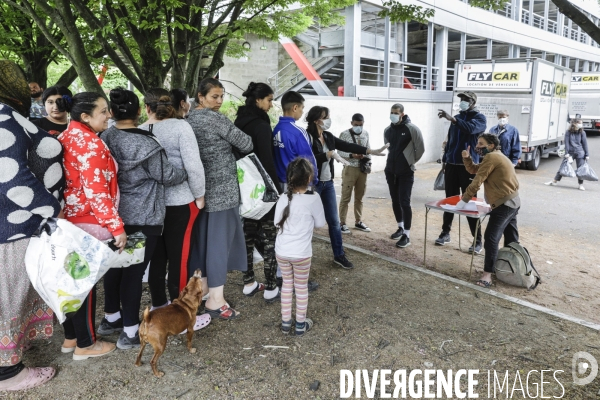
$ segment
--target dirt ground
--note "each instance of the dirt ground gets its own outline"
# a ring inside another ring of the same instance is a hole
[[[600,211],[595,204],[599,200],[597,183],[587,183],[587,192],[579,192],[574,182],[565,179],[561,188],[548,187],[540,183],[549,180],[541,171],[518,171],[523,205],[518,216],[521,243],[529,250],[534,263],[544,282],[533,291],[527,291],[494,281],[493,290],[530,301],[542,306],[600,324],[600,317],[597,311],[600,305],[600,264],[597,253],[599,233]],[[363,220],[367,222],[373,232],[366,233],[353,229],[352,202],[350,206],[347,222],[353,233],[344,235],[344,243],[348,243],[419,266],[423,266],[425,214],[424,202],[444,197],[442,192],[434,192],[430,186],[439,171],[439,165],[434,164],[425,166],[417,171],[416,176],[420,190],[418,199],[413,201],[413,222],[411,232],[411,246],[404,249],[397,249],[389,236],[397,229],[389,197],[382,188],[381,177],[377,176],[368,185],[378,185],[377,191],[373,190],[365,199]],[[461,219],[462,254],[459,249],[458,236],[458,217],[455,217],[451,234],[452,242],[444,246],[435,246],[434,242],[441,230],[443,213],[433,210],[429,212],[427,242],[427,268],[468,282],[471,257],[466,252],[473,239],[465,218]],[[471,282],[475,282],[483,272],[483,253],[475,256]],[[327,228],[317,231],[324,236],[328,236]],[[568,203],[576,204],[571,210],[567,212]],[[576,196],[586,198],[587,204],[582,202]],[[587,220],[591,227],[586,226],[581,220]],[[549,160],[556,164],[559,159]],[[556,196],[563,199],[559,200],[549,196]]]
[[[340,370],[373,369],[480,369],[478,392],[487,399],[487,370],[509,371],[511,386],[518,370],[523,377],[530,370],[564,370],[557,375],[565,391],[564,399],[593,399],[600,388],[600,379],[587,386],[573,386],[571,376],[571,360],[575,352],[587,351],[600,360],[597,332],[590,329],[489,296],[480,291],[461,286],[360,253],[347,251],[357,267],[352,271],[342,270],[331,263],[331,248],[327,243],[315,239],[312,277],[322,286],[310,296],[308,315],[316,321],[313,330],[301,338],[285,336],[279,331],[280,303],[267,305],[260,296],[247,298],[241,295],[241,273],[230,273],[225,290],[228,301],[243,314],[235,322],[215,321],[194,335],[194,345],[199,351],[195,354],[189,354],[181,337],[172,337],[158,366],[166,375],[160,379],[153,377],[149,364],[153,351],[148,347],[143,358],[144,366],[134,367],[137,350],[117,351],[103,358],[74,362],[70,355],[61,354],[62,329],[57,327],[55,336],[49,341],[38,342],[24,357],[28,365],[56,365],[59,374],[48,384],[24,393],[0,394],[1,398],[20,399],[335,399],[340,397]],[[552,380],[553,384],[545,384],[545,395],[561,396],[562,388]],[[317,380],[319,384],[317,391],[309,389]],[[286,347],[278,349],[264,348],[270,345]],[[100,289],[98,303],[102,304],[103,293]],[[148,303],[148,292],[145,288],[144,303]],[[522,398],[520,390],[511,398]],[[534,393],[535,387],[531,382],[529,389]],[[105,338],[116,341],[117,335]],[[446,249],[450,255],[457,250]],[[500,394],[495,398],[508,398]]]

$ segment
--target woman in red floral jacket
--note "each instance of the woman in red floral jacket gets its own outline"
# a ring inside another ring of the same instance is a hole
[[[71,121],[67,129],[58,138],[64,149],[63,166],[66,178],[64,215],[66,219],[100,240],[114,239],[117,247],[124,248],[127,238],[122,221],[118,214],[117,166],[109,150],[97,134],[107,128],[110,112],[106,100],[98,93],[84,92],[76,95],[71,99],[58,99],[56,105],[62,110],[70,112]],[[95,286],[74,317],[64,322],[65,338],[62,348],[63,353],[74,352],[73,359],[78,360],[101,356],[112,352],[116,346],[112,343],[96,340],[95,329],[96,291]]]

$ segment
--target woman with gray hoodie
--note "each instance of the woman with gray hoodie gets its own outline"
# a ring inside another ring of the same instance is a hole
[[[169,162],[165,151],[151,132],[137,128],[136,124],[141,111],[138,97],[131,91],[118,88],[110,91],[111,112],[116,123],[99,136],[106,144],[118,165],[119,204],[118,209],[128,235],[141,231],[147,237],[144,262],[124,268],[111,268],[104,277],[105,301],[105,315],[98,330],[99,334],[110,334],[123,330],[116,345],[121,349],[128,349],[141,346],[138,331],[143,276],[163,229],[165,214],[165,186],[179,185],[188,178],[185,170],[173,167]]]
[[[206,181],[205,207],[196,220],[193,230],[188,272],[198,268],[202,270],[203,292],[210,295],[205,305],[205,310],[211,317],[229,320],[237,317],[238,313],[224,300],[223,291],[228,270],[247,271],[245,240],[239,212],[239,203],[240,195],[234,149],[246,155],[253,149],[252,138],[236,127],[225,115],[218,112],[223,102],[224,94],[223,85],[216,79],[208,78],[201,81],[195,99],[199,104],[187,117],[196,137],[205,171]]]

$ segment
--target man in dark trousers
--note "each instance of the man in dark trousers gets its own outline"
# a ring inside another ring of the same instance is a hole
[[[391,235],[392,239],[397,240],[396,247],[404,248],[410,245],[410,232],[412,219],[411,196],[414,180],[415,165],[425,152],[422,134],[419,128],[411,122],[410,118],[404,112],[404,105],[397,103],[392,106],[390,114],[391,123],[384,131],[384,142],[390,145],[385,170],[385,174],[391,196],[393,210],[398,227],[396,232]]]
[[[476,109],[477,95],[471,91],[465,91],[457,95],[460,100],[459,107],[460,113],[452,116],[443,110],[439,110],[438,117],[447,119],[451,123],[442,161],[445,165],[445,189],[446,197],[450,197],[463,194],[475,176],[468,173],[463,164],[462,151],[470,148],[471,157],[475,164],[479,164],[479,155],[475,152],[478,136],[485,131],[487,123],[485,116]],[[443,216],[443,222],[442,231],[435,243],[442,246],[450,242],[450,232],[454,214],[445,212]],[[471,246],[468,251],[480,253],[482,249],[481,230],[476,231],[477,223],[477,218],[467,218],[471,232],[476,239],[475,247]]]

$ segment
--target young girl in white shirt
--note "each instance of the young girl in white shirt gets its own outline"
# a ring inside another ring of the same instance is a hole
[[[319,194],[307,191],[315,172],[310,161],[304,158],[296,158],[287,167],[286,173],[287,181],[287,196],[281,196],[277,203],[274,218],[278,232],[275,245],[276,258],[283,277],[281,295],[282,325],[281,329],[284,334],[288,334],[292,327],[292,299],[294,288],[296,295],[296,316],[295,335],[301,336],[313,327],[313,321],[305,316],[308,302],[308,290],[307,286],[311,263],[313,229],[323,227],[326,222],[322,203]]]

